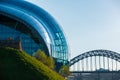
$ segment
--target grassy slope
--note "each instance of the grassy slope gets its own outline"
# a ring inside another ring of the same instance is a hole
[[[17,50],[9,48],[0,48],[0,80],[64,80],[64,78],[59,75],[51,70],[43,64],[30,56],[24,52]]]

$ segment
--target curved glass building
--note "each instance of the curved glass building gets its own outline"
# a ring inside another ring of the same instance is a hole
[[[68,45],[65,36],[61,28],[53,18],[45,11],[39,7],[31,3],[27,2],[23,0],[1,0],[0,3],[0,45],[6,45],[6,46],[9,44],[15,44],[13,45],[9,45],[10,46],[16,47],[21,49],[25,51],[31,55],[37,50],[39,49],[43,50],[46,54],[52,56],[54,59],[55,57],[56,62],[64,62],[64,63],[68,62],[68,52],[69,54]]]

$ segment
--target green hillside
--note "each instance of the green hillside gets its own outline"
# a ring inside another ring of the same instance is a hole
[[[25,53],[25,52],[14,49],[8,48],[0,48],[0,80],[64,80],[64,78],[59,75],[55,72],[51,70],[46,66],[32,57]]]

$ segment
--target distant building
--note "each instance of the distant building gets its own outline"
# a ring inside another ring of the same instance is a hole
[[[21,40],[20,42],[20,40],[16,40],[18,41],[11,39],[13,38],[9,38],[5,40],[0,40],[0,47],[9,47],[17,49],[22,50]]]

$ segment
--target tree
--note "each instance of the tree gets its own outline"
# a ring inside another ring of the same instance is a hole
[[[34,53],[33,56],[34,57],[38,60],[40,61],[50,68],[53,69],[55,68],[55,66],[53,58],[51,56],[47,56],[44,52],[39,49],[40,50],[36,50],[38,51]]]
[[[39,49],[40,50],[36,50],[38,51],[34,53],[33,56],[38,60],[45,64],[46,64],[47,57],[44,52]]]
[[[47,59],[46,64],[49,68],[54,69],[55,68],[54,64],[55,66],[53,58],[50,56],[48,56]]]
[[[70,75],[69,66],[68,65],[64,65],[60,68],[59,73],[65,77],[68,77],[66,76]]]

